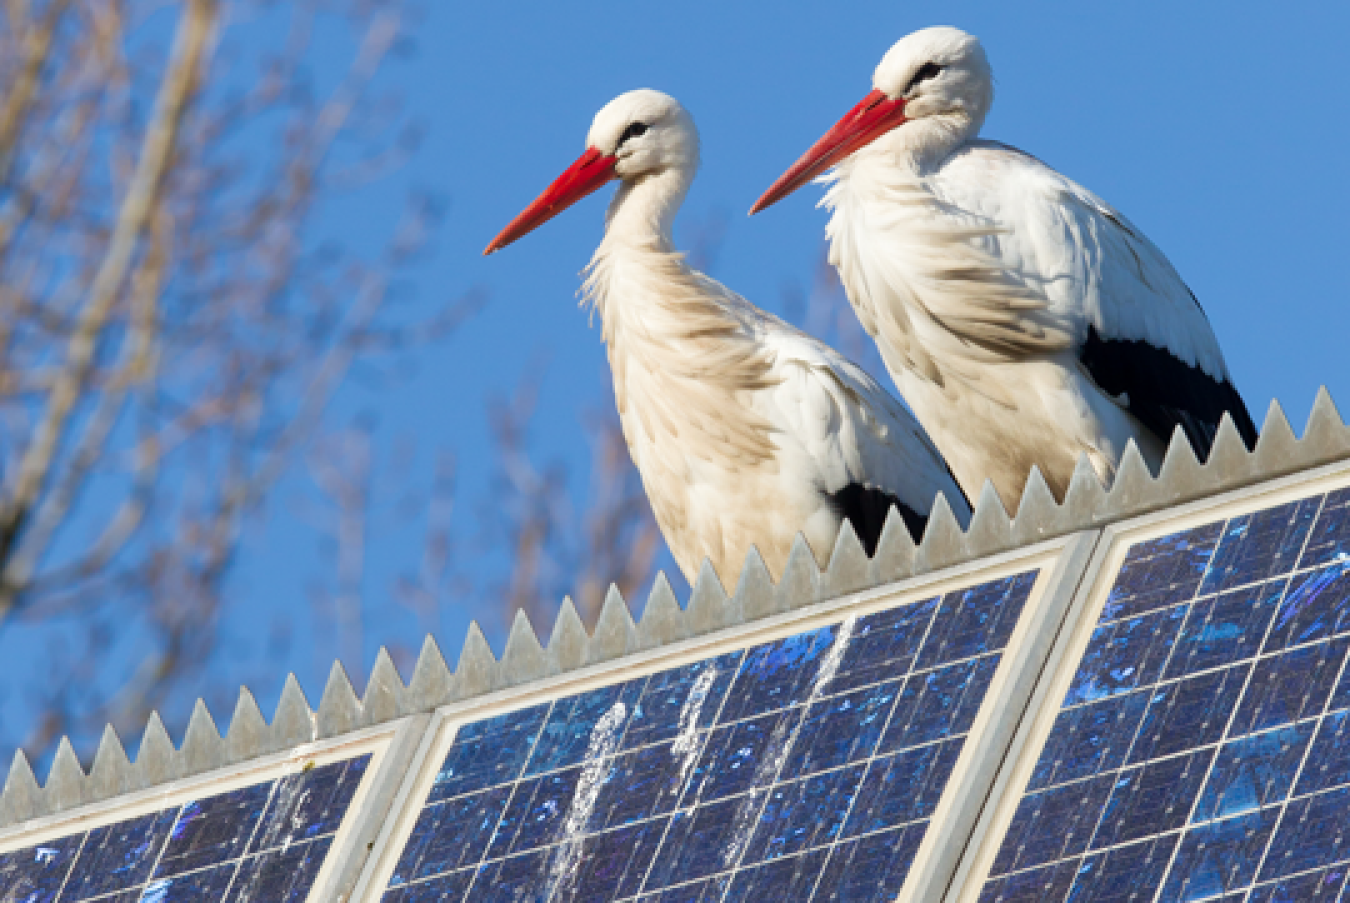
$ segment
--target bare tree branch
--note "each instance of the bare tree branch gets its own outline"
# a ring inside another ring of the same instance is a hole
[[[517,609],[524,610],[538,628],[552,623],[561,598],[571,596],[583,620],[592,624],[597,620],[609,586],[612,582],[628,600],[635,600],[652,578],[661,537],[636,470],[632,465],[611,400],[587,418],[592,450],[588,492],[581,506],[571,500],[565,468],[556,460],[539,467],[531,456],[529,436],[539,381],[538,374],[526,378],[510,401],[497,401],[491,408],[500,471],[490,508],[489,536],[505,535],[510,571],[505,590],[491,593],[505,624]]]
[[[6,562],[0,574],[0,619],[7,614],[22,586],[22,575],[12,572],[10,555],[54,462],[65,427],[91,369],[98,336],[121,289],[135,250],[160,198],[160,192],[169,169],[177,136],[188,105],[199,83],[216,14],[215,0],[189,0],[176,32],[173,59],[163,83],[132,181],[121,207],[108,248],[90,288],[89,295],[68,346],[65,365],[50,394],[46,412],[20,462],[17,476],[0,513],[0,559]]]
[[[40,25],[34,29],[23,29],[23,48],[17,74],[10,81],[5,102],[0,108],[0,186],[9,184],[12,172],[15,150],[38,91],[40,75],[50,59],[54,36],[69,5],[69,0],[52,0]],[[19,28],[27,15],[16,3],[10,20]]]

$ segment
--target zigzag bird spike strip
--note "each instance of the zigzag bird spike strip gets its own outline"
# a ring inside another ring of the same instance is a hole
[[[525,614],[517,614],[500,662],[476,623],[470,626],[453,674],[435,640],[428,636],[406,687],[385,649],[378,655],[363,697],[357,694],[341,665],[334,665],[317,710],[312,709],[294,675],[287,677],[273,720],[268,724],[249,690],[243,688],[224,738],[204,702],[197,702],[180,748],[176,748],[157,713],[150,716],[133,763],[114,730],[106,729],[87,775],[67,738],[61,740],[44,786],[39,784],[26,755],[17,752],[0,795],[0,827],[52,814],[415,713],[426,712],[449,703],[603,662],[1064,534],[1098,526],[1350,457],[1350,433],[1325,388],[1317,395],[1301,438],[1296,438],[1281,406],[1270,404],[1256,448],[1247,450],[1230,418],[1224,417],[1207,461],[1201,464],[1179,429],[1172,439],[1157,475],[1151,473],[1133,442],[1127,447],[1111,485],[1104,488],[1085,459],[1080,460],[1062,504],[1056,503],[1039,472],[1034,470],[1011,519],[990,485],[981,492],[969,525],[964,530],[944,498],[937,498],[923,541],[916,547],[896,512],[888,518],[875,554],[869,562],[851,528],[844,526],[822,573],[813,552],[799,535],[776,586],[757,550],[751,549],[732,597],[706,561],[685,608],[681,608],[663,574],[659,575],[639,624],[617,589],[611,588],[592,635],[588,633],[569,598],[563,603],[544,647]]]

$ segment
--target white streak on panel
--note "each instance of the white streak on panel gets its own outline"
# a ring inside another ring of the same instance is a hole
[[[723,855],[723,869],[732,869],[738,864],[755,826],[754,820],[762,809],[760,803],[778,774],[795,738],[795,732],[788,733],[789,720],[785,718],[778,723],[770,737],[763,757],[757,767],[751,781],[750,790],[737,807],[735,815],[731,841]]]
[[[788,724],[801,723],[791,718],[783,718],[775,728],[751,782],[751,790],[737,808],[731,842],[723,855],[723,869],[734,868],[739,862],[756,826],[755,821],[762,809],[761,802],[777,780],[799,734],[798,730],[789,731]],[[837,629],[833,643],[822,660],[813,681],[807,704],[821,698],[826,686],[836,675],[849,645],[856,626],[857,616],[853,615],[842,622]]]
[[[852,638],[857,623],[857,614],[846,619],[839,625],[834,642],[824,658],[813,682],[810,702],[818,699],[823,693],[825,686],[835,677]]]
[[[675,790],[677,795],[682,793],[692,768],[701,752],[705,738],[699,736],[699,725],[702,709],[712,685],[719,674],[718,668],[711,667],[700,674],[694,683],[682,707],[679,718],[679,732],[672,746],[672,755],[681,757],[680,777]]]
[[[618,743],[621,728],[627,716],[627,706],[621,701],[615,703],[598,722],[592,730],[582,768],[562,830],[562,840],[554,855],[549,871],[546,901],[552,901],[571,884],[579,861],[584,839],[584,832],[601,790],[606,772],[607,759],[612,755]]]

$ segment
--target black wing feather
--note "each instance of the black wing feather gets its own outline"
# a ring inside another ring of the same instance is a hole
[[[1223,414],[1228,412],[1249,450],[1255,447],[1257,430],[1244,402],[1231,382],[1217,380],[1195,367],[1186,364],[1169,352],[1142,340],[1103,339],[1090,325],[1086,342],[1080,351],[1080,362],[1097,385],[1110,394],[1127,400],[1127,410],[1164,443],[1169,442],[1176,426],[1181,425],[1199,460],[1207,459]]]
[[[830,505],[842,518],[849,521],[869,557],[874,556],[884,528],[886,519],[892,507],[897,508],[916,544],[921,541],[928,519],[927,515],[918,513],[895,496],[883,490],[858,483],[852,483],[834,492],[825,493]]]

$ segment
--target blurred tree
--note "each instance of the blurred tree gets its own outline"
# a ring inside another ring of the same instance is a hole
[[[450,301],[415,323],[392,313],[391,285],[426,237],[436,205],[416,199],[385,247],[356,256],[336,246],[313,222],[331,198],[384,178],[410,150],[415,133],[388,97],[370,98],[372,81],[390,53],[400,49],[407,13],[396,0],[300,0],[286,4],[193,0],[168,5],[127,0],[8,0],[0,6],[0,570],[0,625],[60,622],[61,653],[29,703],[40,716],[22,744],[40,751],[62,732],[89,738],[108,720],[133,737],[174,685],[204,668],[217,641],[225,578],[236,556],[245,523],[319,426],[326,405],[356,361],[392,354],[446,333],[475,305],[474,297]],[[348,477],[323,462],[315,474],[343,503],[338,530],[359,529]],[[316,64],[309,49],[321,30],[328,46],[351,47],[346,64]],[[130,631],[137,636],[130,667],[110,668],[113,646]],[[337,646],[350,652],[354,627],[344,624]],[[344,592],[353,592],[350,567],[340,576]]]
[[[611,583],[633,607],[642,605],[654,574],[662,539],[636,470],[632,464],[612,400],[588,412],[592,462],[586,499],[578,506],[567,492],[566,467],[557,458],[538,464],[531,452],[529,429],[537,394],[538,378],[526,377],[510,399],[495,399],[490,406],[499,470],[491,502],[482,512],[486,534],[492,542],[500,539],[509,553],[509,569],[504,584],[488,588],[506,625],[517,610],[523,610],[546,643],[562,598],[570,595],[585,625],[594,626]]]

